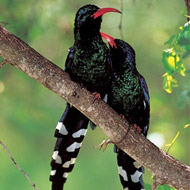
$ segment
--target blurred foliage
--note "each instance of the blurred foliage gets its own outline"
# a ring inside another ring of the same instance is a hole
[[[167,44],[172,48],[164,50],[163,54],[161,55],[163,56],[162,61],[164,66],[166,70],[166,72],[163,76],[164,78],[163,83],[163,87],[167,93],[172,93],[172,89],[175,87],[178,87],[177,80],[174,79],[172,75],[173,75],[174,72],[178,72],[183,76],[185,76],[185,73],[186,69],[183,63],[184,59],[185,59],[188,57],[190,57],[190,21],[186,23],[185,23],[183,27],[179,27],[180,31],[177,35],[172,35],[168,41],[163,44]]]
[[[173,79],[177,80],[180,85],[171,95],[162,91],[162,81],[161,76],[164,70],[160,63],[161,57],[161,53],[164,48],[164,42],[170,38],[171,34],[175,34],[179,33],[178,26],[183,25],[186,21],[183,10],[185,6],[183,1],[173,0],[164,1],[146,0],[142,1],[138,0],[123,0],[123,33],[124,39],[133,46],[136,52],[136,61],[139,72],[145,77],[149,87],[151,108],[151,117],[149,134],[148,138],[153,137],[153,142],[159,142],[163,150],[167,151],[168,147],[164,146],[171,142],[179,130],[186,124],[190,122],[190,73],[189,64],[187,64],[190,60],[184,53],[176,54],[179,52],[174,48],[170,54],[169,62],[170,62],[169,68],[173,68],[173,62],[182,66],[182,62],[186,68],[186,77],[179,77],[174,70],[172,74]],[[65,101],[21,72],[6,63],[0,70],[0,138],[6,145],[20,166],[28,173],[30,177],[40,189],[50,189],[51,184],[48,180],[50,171],[50,162],[55,140],[53,136],[56,124],[65,108]],[[120,8],[120,1],[116,0],[105,1],[95,0],[91,1],[83,0],[78,1],[72,0],[26,0],[0,0],[0,22],[8,23],[5,27],[13,33],[18,36],[43,55],[58,65],[63,68],[67,53],[67,49],[73,44],[73,26],[75,14],[79,7],[90,3],[98,5],[100,7],[109,7]],[[109,146],[104,153],[92,148],[101,142],[104,136],[98,128],[94,131],[89,130],[83,144],[76,165],[65,186],[66,189],[89,189],[93,190],[97,189],[102,190],[108,189],[113,190],[118,189],[122,189],[117,172],[116,156],[113,152],[113,147]],[[5,190],[22,190],[33,189],[21,172],[17,170],[8,157],[5,151],[0,151],[0,189]],[[169,152],[172,156],[185,163],[190,165],[190,128],[188,127],[178,137]],[[121,16],[109,13],[104,16],[101,31],[105,32],[116,38],[120,38],[120,32],[118,28]],[[153,180],[150,173],[146,171],[144,176],[144,180],[146,184],[146,189],[149,190]],[[176,39],[180,39],[180,47],[187,45],[184,42],[185,34],[180,34],[180,36],[176,35],[172,42]],[[172,188],[160,185],[159,189],[167,190]],[[180,32],[184,32],[184,28]]]

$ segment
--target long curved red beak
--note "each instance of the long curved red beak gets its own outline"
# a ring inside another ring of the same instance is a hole
[[[101,36],[107,41],[112,48],[113,48],[113,47],[117,49],[116,42],[115,44],[115,39],[107,34],[102,32],[100,32]]]
[[[109,12],[115,12],[120,13],[122,12],[114,8],[100,8],[102,9],[98,9],[97,12],[96,12],[92,15],[90,16],[93,17],[95,19],[98,17],[103,15]]]

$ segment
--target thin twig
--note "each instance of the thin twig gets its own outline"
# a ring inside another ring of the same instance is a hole
[[[5,144],[1,141],[0,142],[0,143],[5,151],[6,151],[8,155],[12,161],[15,166],[20,170],[30,183],[36,190],[39,190],[37,187],[32,181],[29,177],[27,173],[19,166],[9,151]]]
[[[1,70],[1,66],[2,68],[3,66],[7,61],[4,59],[0,64],[0,68]]]
[[[120,36],[122,40],[123,38],[123,32],[122,27],[123,13],[123,0],[121,0],[121,11],[120,22],[118,27],[120,31]]]

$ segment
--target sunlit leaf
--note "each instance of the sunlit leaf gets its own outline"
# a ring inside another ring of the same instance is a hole
[[[188,128],[190,125],[190,124],[186,124],[185,126],[184,124],[184,128]]]
[[[188,18],[190,18],[190,15],[183,15],[186,16]]]
[[[176,56],[172,54],[173,52],[173,48],[169,49],[164,50],[163,54],[162,55],[162,62],[166,70],[169,74],[172,74],[175,70],[175,57],[173,56]]]
[[[164,50],[163,54],[162,54],[163,56],[162,61],[165,68],[168,74],[170,74],[170,75],[175,71],[179,72],[182,76],[185,76],[185,71],[186,69],[182,61],[181,55],[178,54],[174,49],[175,48],[172,48]]]
[[[176,71],[178,72],[183,76],[185,76],[185,73],[186,69],[183,63],[182,62],[178,62],[178,64],[176,66]]]
[[[162,76],[164,77],[163,82],[163,89],[168,93],[172,93],[172,89],[176,87],[178,87],[178,85],[177,80],[172,77],[173,76],[167,73],[166,73]]]

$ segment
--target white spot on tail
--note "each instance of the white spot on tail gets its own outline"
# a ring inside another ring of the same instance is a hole
[[[63,178],[67,178],[69,174],[70,173],[65,172],[63,175]]]
[[[61,166],[64,168],[69,168],[69,166],[75,163],[76,159],[77,158],[71,158],[71,160],[66,162]]]
[[[142,174],[142,172],[140,172],[137,170],[132,176],[131,174],[131,178],[134,183],[136,183],[140,181],[140,178]]]
[[[74,142],[74,143],[69,146],[66,150],[69,152],[74,152],[76,148],[77,149],[81,147],[80,146],[83,144],[81,143]]]
[[[126,188],[123,189],[125,190],[129,190],[127,186]]]
[[[119,165],[118,169],[118,173],[123,177],[124,181],[128,181],[127,173],[126,172],[121,165],[120,167]]]
[[[59,151],[54,151],[52,157],[55,161],[57,156],[59,152]]]
[[[54,151],[52,157],[55,161],[57,164],[62,164],[62,161],[60,156],[58,155],[59,151]]]
[[[59,133],[61,133],[63,135],[67,135],[68,133],[68,132],[65,126],[62,122],[58,122],[57,127],[56,125],[56,129],[60,130],[59,131]]]
[[[71,164],[75,164],[76,160],[76,158],[72,158],[71,160]]]
[[[144,111],[146,108],[146,103],[147,102],[143,101],[144,107]]]
[[[52,170],[50,173],[51,176],[54,176],[56,174],[56,170]]]
[[[108,94],[106,94],[103,99],[103,100],[106,104],[108,101]]]
[[[81,136],[85,136],[87,131],[87,129],[81,129],[76,132],[72,134],[73,138],[79,138]]]
[[[148,129],[148,126],[145,126],[144,129],[144,133],[146,133]]]
[[[58,155],[55,161],[57,164],[62,164],[62,161],[60,156]]]
[[[65,162],[62,166],[64,168],[69,168],[70,164],[70,161]]]

